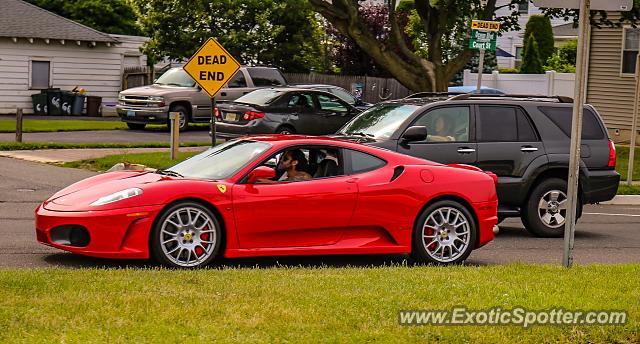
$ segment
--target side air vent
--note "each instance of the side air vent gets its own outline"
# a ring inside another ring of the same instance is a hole
[[[404,166],[397,166],[399,167],[395,167],[393,176],[391,177],[390,182],[394,181],[396,179],[401,175],[404,170]]]

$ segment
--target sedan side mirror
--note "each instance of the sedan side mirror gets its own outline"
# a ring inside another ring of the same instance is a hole
[[[276,174],[274,169],[267,166],[260,166],[255,169],[251,172],[250,173],[247,179],[247,183],[251,184],[255,184],[258,180],[263,179],[269,179],[274,178]]]
[[[403,134],[401,138],[404,142],[423,141],[427,140],[428,133],[427,132],[427,128],[424,126],[412,126],[407,129]]]

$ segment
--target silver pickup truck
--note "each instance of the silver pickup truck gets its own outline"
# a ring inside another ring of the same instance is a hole
[[[188,129],[188,122],[209,122],[211,115],[211,100],[208,96],[181,67],[170,69],[161,76],[151,85],[128,89],[119,93],[118,102],[116,109],[119,116],[127,124],[130,129],[144,129],[147,124],[168,124],[168,112],[180,112],[180,130]],[[234,100],[256,89],[265,87],[282,86],[288,84],[279,69],[267,67],[247,67],[243,66],[219,93],[215,100]]]

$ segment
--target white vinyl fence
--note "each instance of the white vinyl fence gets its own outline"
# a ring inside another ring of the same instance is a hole
[[[482,81],[482,85],[484,86],[498,89],[508,94],[521,94],[534,95],[557,96],[566,96],[573,97],[574,93],[575,73],[558,73],[554,71],[550,71],[543,74],[501,74],[496,71],[491,74],[483,74]],[[475,86],[477,82],[477,74],[473,73],[469,70],[465,70],[463,82],[465,86]]]

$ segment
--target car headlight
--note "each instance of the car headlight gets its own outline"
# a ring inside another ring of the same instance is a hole
[[[118,95],[118,99],[119,101],[123,101],[125,100],[125,96],[120,93]]]
[[[164,97],[158,96],[149,96],[148,99],[149,101],[160,102],[164,102]]]
[[[93,206],[99,206],[108,204],[123,200],[129,198],[143,194],[143,190],[139,188],[129,188],[100,198],[92,203],[90,204]]]

